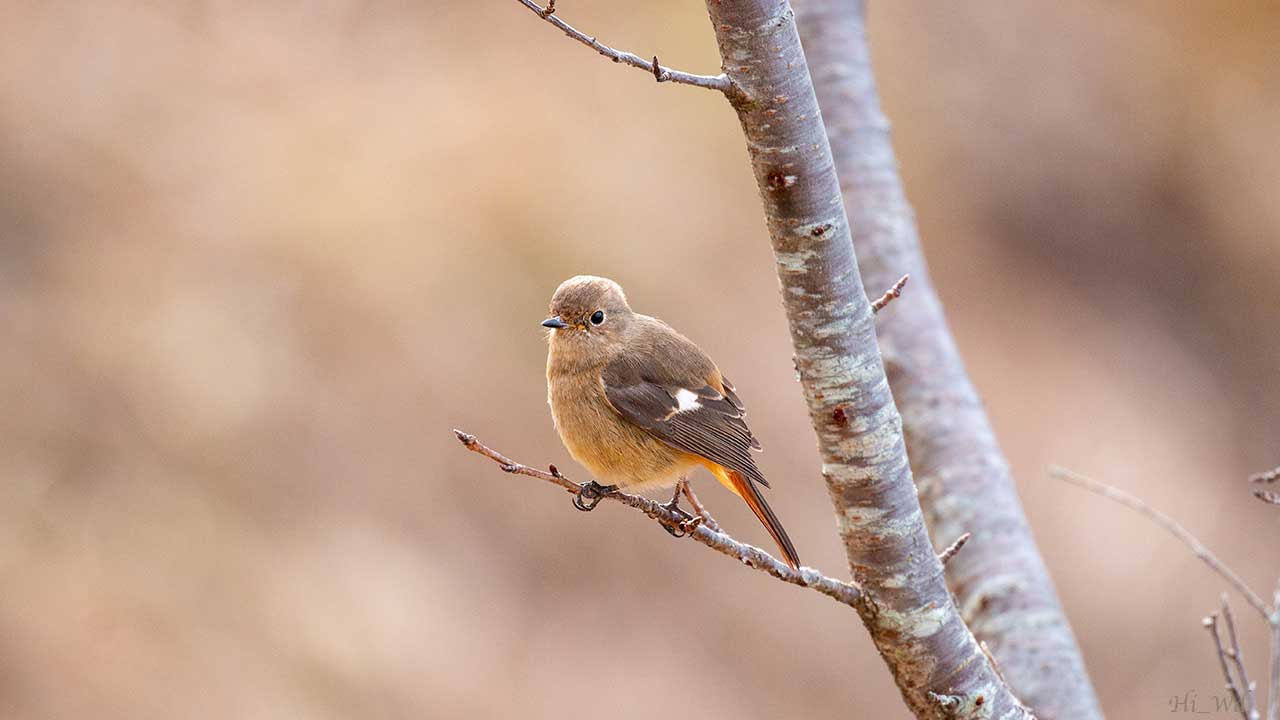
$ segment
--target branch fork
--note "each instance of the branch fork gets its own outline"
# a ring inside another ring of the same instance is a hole
[[[1261,716],[1258,711],[1254,684],[1249,681],[1235,626],[1234,618],[1228,600],[1228,596],[1224,593],[1221,598],[1221,616],[1216,613],[1204,618],[1203,624],[1212,637],[1217,655],[1226,683],[1225,687],[1231,694],[1236,706],[1244,720],[1260,720]],[[1219,629],[1219,616],[1224,621],[1225,633]],[[1230,646],[1224,644],[1224,635]]]

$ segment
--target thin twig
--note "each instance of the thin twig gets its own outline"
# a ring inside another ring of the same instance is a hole
[[[693,490],[691,484],[686,481],[682,486],[682,490],[685,496],[689,501],[695,512],[699,516],[703,519],[703,523],[711,530],[715,532],[721,532],[721,527],[702,503]]]
[[[939,561],[945,566],[952,557],[954,557],[971,537],[971,533],[965,532],[954,541],[938,555]]]
[[[1271,612],[1257,594],[1233,571],[1224,564],[1204,545],[1175,520],[1151,507],[1138,498],[1116,488],[1060,467],[1051,467],[1049,471],[1050,476],[1085,489],[1124,505],[1144,515],[1162,527],[1191,549],[1193,553],[1241,594],[1265,619],[1269,619]]]
[[[1255,483],[1273,483],[1280,479],[1280,466],[1270,470],[1258,473],[1250,476],[1249,481]]]
[[[1280,581],[1278,581],[1273,596],[1272,614],[1269,619],[1271,634],[1270,684],[1269,693],[1268,720],[1280,720]]]
[[[1213,614],[1203,619],[1203,625],[1211,635],[1222,672],[1226,682],[1225,687],[1231,694],[1235,702],[1235,706],[1240,712],[1244,720],[1252,720],[1247,706],[1244,702],[1237,678],[1233,675],[1229,661],[1230,653],[1224,646],[1217,622],[1218,614]]]
[[[1253,685],[1249,680],[1235,626],[1234,616],[1230,607],[1227,594],[1223,593],[1221,598],[1222,606],[1222,616],[1226,624],[1227,636],[1231,644],[1230,657],[1234,664],[1247,705],[1246,709],[1249,720],[1260,720],[1257,708],[1255,689]]]
[[[878,299],[871,303],[872,313],[877,313],[895,299],[899,297],[902,293],[903,288],[909,280],[909,274],[904,274],[899,280],[895,282],[891,288],[887,291]]]
[[[632,53],[618,50],[599,42],[596,38],[583,33],[559,18],[555,13],[555,2],[549,1],[546,9],[531,0],[517,0],[523,5],[541,18],[559,29],[571,38],[591,48],[600,54],[616,63],[621,63],[652,73],[658,82],[670,82],[705,88],[729,94],[734,90],[733,85],[725,74],[710,76],[692,74],[659,65],[656,56],[650,61]]]
[[[787,583],[810,588],[848,606],[859,608],[863,598],[862,591],[855,585],[825,576],[815,568],[803,567],[796,571],[759,548],[737,541],[725,533],[712,530],[705,521],[687,533],[691,538],[754,569],[759,570]],[[534,477],[557,485],[570,493],[577,494],[582,487],[559,472],[547,472],[516,462],[483,444],[471,434],[455,429],[455,434],[464,447],[497,462],[504,472]],[[663,507],[657,502],[641,496],[615,491],[602,497],[633,508],[668,527],[680,527],[684,519]]]
[[[1280,466],[1267,471],[1257,473],[1249,477],[1249,482],[1254,483],[1274,483],[1280,480]],[[1280,493],[1260,489],[1253,491],[1253,495],[1264,502],[1275,505],[1280,505]]]
[[[992,653],[988,644],[984,641],[980,641],[979,646],[984,654],[986,656],[997,676],[1004,680],[1005,678],[1003,671],[997,659]]]

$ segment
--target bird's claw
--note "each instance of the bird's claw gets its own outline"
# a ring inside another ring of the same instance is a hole
[[[682,538],[693,533],[703,522],[702,516],[693,516],[688,519],[682,520],[677,523],[672,524],[662,523],[662,527],[674,538]]]
[[[675,538],[682,538],[693,532],[704,519],[699,515],[691,515],[678,505],[679,490],[671,502],[659,505],[670,513],[677,515],[681,519],[671,524],[663,522],[662,527]]]
[[[572,501],[575,508],[584,512],[593,511],[603,497],[616,491],[617,485],[604,486],[592,480],[580,485]]]

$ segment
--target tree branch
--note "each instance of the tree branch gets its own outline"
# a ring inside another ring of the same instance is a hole
[[[865,3],[861,0],[793,0],[841,185],[863,283],[872,288],[886,287],[904,272],[911,273],[911,290],[895,305],[892,321],[879,324],[877,333],[892,394],[901,413],[907,451],[920,492],[920,501],[934,547],[941,547],[962,532],[971,531],[983,540],[946,564],[947,579],[975,636],[989,644],[1012,688],[1031,708],[1047,717],[1101,720],[1102,714],[1080,652],[1025,516],[1008,466],[949,329],[941,303],[931,282],[912,210],[899,177],[888,121],[881,110],[865,27]]]
[[[1228,659],[1231,652],[1225,648],[1217,623],[1218,615],[1213,613],[1202,621],[1212,638],[1223,675],[1225,679],[1225,687],[1230,692],[1241,715],[1244,720],[1254,720],[1244,701],[1243,695],[1232,672],[1231,666]]]
[[[1273,468],[1264,472],[1260,473],[1249,475],[1249,482],[1254,483],[1273,483],[1280,478],[1280,468]],[[1274,505],[1280,505],[1280,492],[1273,492],[1260,488],[1253,492],[1253,496],[1264,502]]]
[[[950,545],[943,550],[938,556],[939,562],[945,566],[960,550],[967,543],[971,536],[971,533],[966,532],[959,537]]]
[[[1270,644],[1271,655],[1270,666],[1268,720],[1280,720],[1280,581],[1278,581],[1273,596],[1272,612],[1269,620],[1271,633]]]
[[[616,63],[620,63],[643,70],[653,75],[657,82],[670,82],[719,91],[727,95],[732,95],[734,91],[733,85],[725,74],[710,76],[691,74],[660,65],[656,54],[650,61],[632,53],[618,50],[601,43],[597,39],[578,30],[555,15],[555,1],[550,0],[546,9],[531,0],[516,0],[521,4],[550,24],[558,28],[568,36]]]
[[[822,468],[852,573],[868,602],[859,613],[911,710],[920,718],[975,716],[1013,718],[1030,716],[994,668],[965,623],[945,583],[942,565],[932,550],[903,441],[902,422],[890,391],[876,339],[874,315],[860,276],[830,146],[792,9],[788,0],[706,0],[726,75],[746,96],[729,96],[743,129],[773,249],[799,377],[818,442]]]
[[[903,288],[909,279],[909,274],[905,274],[897,281],[878,299],[870,304],[873,312],[878,314],[882,309],[895,299],[901,296]]]
[[[1229,648],[1225,648],[1217,624],[1218,615],[1214,614],[1204,619],[1204,623],[1212,635],[1218,657],[1225,677],[1227,689],[1231,692],[1245,720],[1261,720],[1257,708],[1254,686],[1249,680],[1235,626],[1234,617],[1229,605],[1228,596],[1224,593],[1221,599],[1221,615],[1226,627],[1226,637],[1230,644]],[[1233,665],[1235,669],[1234,675],[1231,670]]]
[[[1273,469],[1255,474],[1249,477],[1249,481],[1253,483],[1273,483],[1280,479],[1280,467],[1278,467]]]
[[[1163,513],[1151,507],[1137,497],[1111,486],[1060,467],[1052,467],[1049,471],[1050,476],[1112,500],[1140,513],[1163,528],[1189,548],[1192,552],[1246,599],[1249,604],[1261,614],[1264,620],[1270,622],[1272,612],[1261,599],[1240,577],[1213,554],[1208,548],[1177,522]]]
[[[1049,472],[1051,476],[1112,500],[1138,512],[1163,528],[1188,547],[1191,551],[1246,599],[1263,617],[1270,629],[1271,661],[1268,720],[1280,720],[1280,582],[1277,587],[1270,607],[1233,571],[1222,562],[1202,543],[1175,520],[1148,505],[1140,499],[1114,487],[1059,467],[1052,467]],[[1255,686],[1249,680],[1227,593],[1223,593],[1221,599],[1221,616],[1226,626],[1225,635],[1230,647],[1223,644],[1223,633],[1219,630],[1217,613],[1204,618],[1203,624],[1211,634],[1226,683],[1244,720],[1260,720]]]
[[[687,530],[689,537],[714,550],[737,560],[748,567],[764,572],[787,583],[809,588],[851,607],[860,608],[864,605],[861,590],[855,585],[831,578],[812,568],[806,567],[794,570],[762,549],[737,541],[724,532],[711,529],[711,523],[705,522]],[[559,486],[571,494],[578,494],[583,487],[569,479],[552,466],[548,472],[516,462],[480,442],[474,435],[455,429],[454,433],[465,448],[496,462],[504,472],[537,478]],[[614,492],[603,496],[604,500],[612,500],[640,511],[666,528],[680,528],[685,519],[656,502],[641,496],[620,492]]]
[[[1248,480],[1253,483],[1275,483],[1280,477],[1280,466],[1274,469],[1252,475]],[[1253,495],[1264,502],[1275,505],[1280,505],[1280,493],[1270,491],[1261,489],[1253,490]]]
[[[1223,593],[1221,597],[1222,609],[1222,615],[1226,625],[1228,635],[1231,645],[1231,658],[1236,668],[1248,707],[1249,720],[1259,720],[1254,684],[1249,680],[1236,630],[1234,616],[1230,607],[1227,594]]]
[[[706,0],[721,57],[725,78],[704,78],[694,83],[722,90],[738,114],[763,206],[795,353],[795,363],[817,438],[824,476],[861,601],[854,604],[911,710],[920,718],[972,717],[1029,718],[1033,716],[1017,699],[965,623],[944,580],[943,569],[929,541],[901,430],[903,424],[891,395],[876,340],[874,315],[860,278],[830,148],[789,0]],[[527,0],[520,1],[566,33],[613,60],[653,71],[656,63],[606,48]],[[624,495],[625,504],[648,503],[640,508],[652,517],[662,516],[656,502]],[[699,526],[692,535],[701,541],[725,537]],[[785,566],[774,566],[773,572],[786,579]]]

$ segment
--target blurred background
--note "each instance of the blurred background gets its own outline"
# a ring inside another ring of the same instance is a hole
[[[582,272],[620,280],[637,309],[667,319],[717,357],[748,403],[774,505],[809,564],[847,576],[798,386],[761,212],[734,113],[712,92],[654,83],[571,42],[513,2],[8,2],[0,10],[0,508],[0,716],[16,718],[650,717],[674,711],[711,717],[908,716],[855,614],[823,597],[753,574],[614,505],[583,516],[563,493],[462,451],[449,429],[460,426],[517,459],[586,479],[557,441],[545,403],[543,330],[537,326],[559,281]],[[1209,703],[1222,685],[1200,618],[1214,607],[1223,583],[1143,518],[1045,477],[1057,462],[1131,490],[1179,518],[1263,593],[1276,581],[1280,511],[1250,498],[1244,477],[1280,463],[1280,47],[1277,3],[903,1],[872,3],[870,22],[879,79],[928,257],[967,363],[988,407],[1109,715],[1160,718],[1188,691]],[[688,71],[714,73],[719,63],[701,2],[560,3],[562,17],[606,41]],[[694,483],[725,526],[743,540],[770,545],[746,509],[704,476]],[[1263,626],[1237,602],[1247,655],[1262,678]]]

